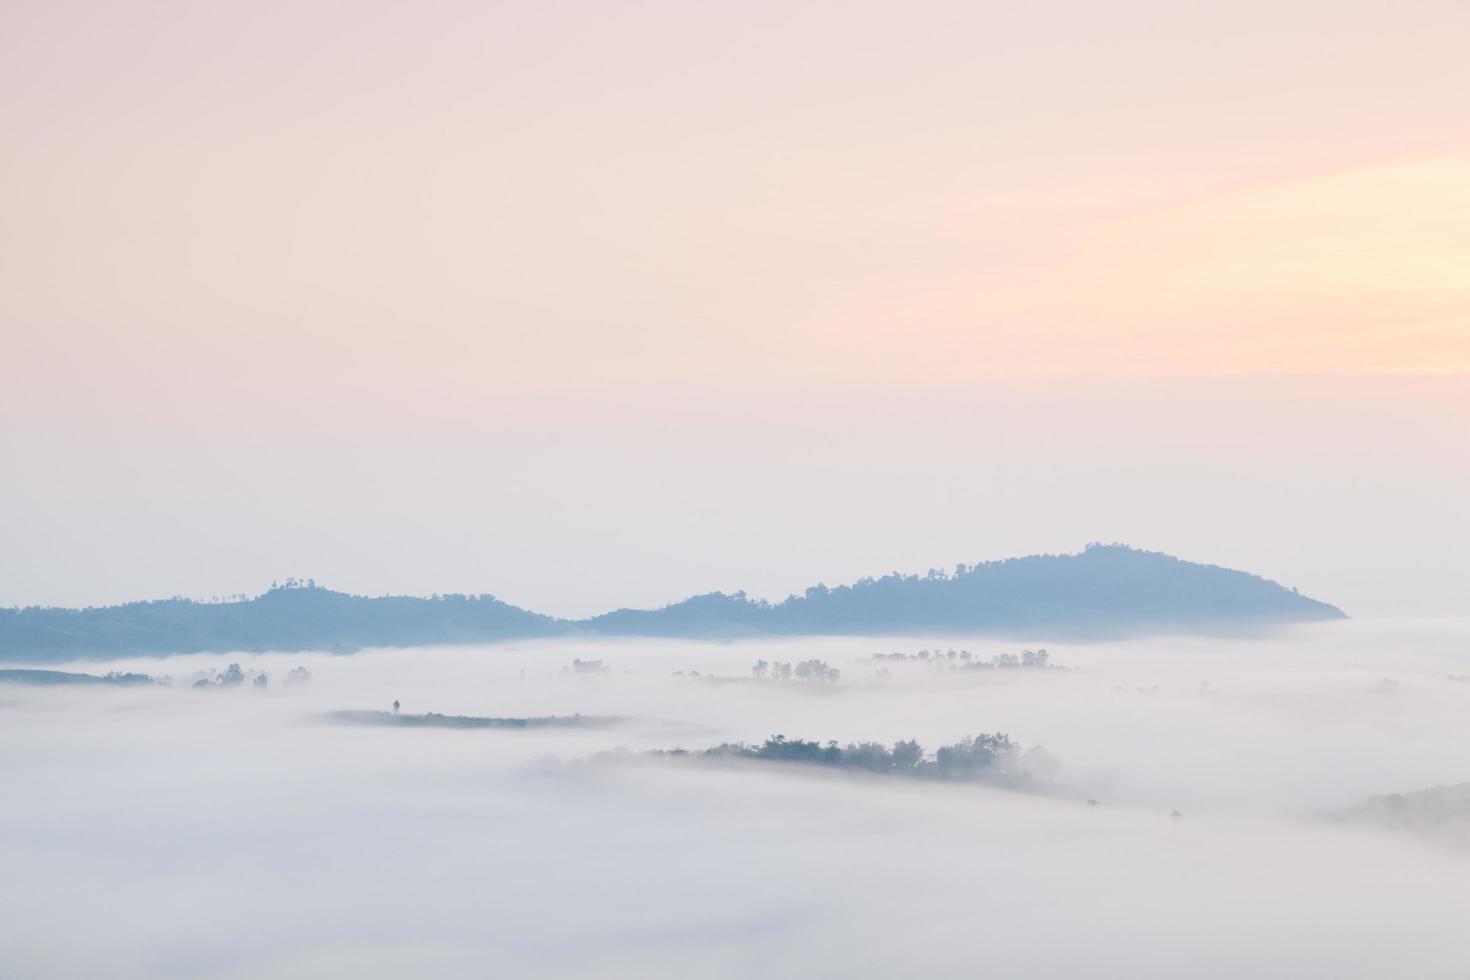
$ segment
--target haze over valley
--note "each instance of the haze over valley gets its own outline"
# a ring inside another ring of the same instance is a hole
[[[1292,627],[1255,640],[1201,637],[1048,644],[1044,660],[1005,640],[936,634],[910,638],[768,638],[716,643],[672,639],[548,638],[487,647],[148,657],[59,665],[170,682],[39,686],[0,682],[0,757],[9,789],[0,816],[0,935],[7,972],[20,976],[242,977],[391,976],[422,970],[471,977],[492,961],[500,972],[561,976],[746,977],[764,972],[878,978],[906,971],[957,979],[990,962],[1002,975],[1263,977],[1455,976],[1464,961],[1459,925],[1469,913],[1463,792],[1427,835],[1384,821],[1336,817],[1379,796],[1465,782],[1470,770],[1468,631],[1463,625],[1342,620]],[[906,778],[826,763],[703,756],[704,749],[781,737],[840,746],[916,742],[931,763],[937,750],[988,733],[1005,733],[1018,749],[1009,763],[949,779]],[[467,725],[452,719],[577,719],[589,724]],[[86,932],[88,943],[54,944],[62,927]],[[815,661],[839,676],[792,670]],[[1374,929],[1341,930],[1340,922],[1372,920]],[[449,724],[392,724],[437,715]]]

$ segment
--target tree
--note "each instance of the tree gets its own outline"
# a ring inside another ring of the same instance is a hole
[[[820,659],[813,659],[796,664],[795,673],[798,679],[831,683],[836,683],[840,677],[840,670],[832,668]]]
[[[942,779],[973,779],[995,766],[998,760],[1013,753],[1016,747],[1005,734],[980,735],[971,740],[937,750],[935,762],[938,777]]]
[[[893,755],[882,743],[870,742],[849,744],[843,752],[842,765],[879,773],[886,773],[893,770]]]
[[[892,751],[892,765],[895,771],[902,772],[911,772],[917,769],[924,757],[924,750],[916,740],[895,742]]]

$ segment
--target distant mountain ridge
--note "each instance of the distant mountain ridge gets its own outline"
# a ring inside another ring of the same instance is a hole
[[[520,609],[489,596],[445,596],[428,599],[402,596],[372,598],[355,596],[313,586],[274,587],[256,598],[233,602],[200,602],[178,598],[87,609],[33,608],[0,611],[0,661],[36,663],[81,658],[209,652],[249,652],[311,650],[349,652],[369,646],[406,646],[482,642],[500,639],[558,635],[566,631],[565,622]]]
[[[1078,554],[1033,556],[989,562],[921,576],[893,574],[830,589],[820,584],[778,603],[715,592],[651,610],[622,609],[579,621],[559,619],[524,610],[489,596],[359,597],[312,586],[276,588],[250,600],[210,603],[173,599],[88,609],[30,608],[0,610],[0,662],[37,663],[73,659],[181,653],[321,649],[346,652],[370,646],[412,646],[573,635],[715,638],[770,635],[865,635],[938,631],[1011,632],[1037,636],[1117,636],[1153,632],[1199,632],[1346,618],[1339,609],[1252,574],[1117,545],[1093,545]]]
[[[695,597],[655,610],[619,610],[583,621],[580,625],[594,632],[618,635],[684,636],[714,634],[808,635],[834,633],[872,634],[943,630],[1007,630],[1118,634],[1147,630],[1203,628],[1347,618],[1339,609],[1252,574],[1117,545],[1093,545],[1075,555],[1039,555],[989,562],[921,576],[893,574],[831,589],[818,585],[776,604],[718,592]]]

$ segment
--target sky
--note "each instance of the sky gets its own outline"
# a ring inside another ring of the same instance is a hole
[[[723,588],[776,598],[810,585],[1117,540],[1258,572],[1365,616],[1463,616],[1470,582],[1470,133],[1469,7],[1463,3],[1120,3],[502,4],[8,2],[0,21],[0,605],[101,603],[153,596],[255,592],[290,574],[356,592],[487,591],[541,611],[577,615]]]

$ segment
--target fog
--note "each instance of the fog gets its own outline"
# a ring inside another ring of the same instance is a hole
[[[136,659],[62,667],[171,675],[172,686],[0,687],[0,868],[0,977],[508,976],[569,977],[1464,977],[1470,850],[1442,839],[1324,817],[1370,797],[1470,781],[1470,668],[1470,622],[1336,622],[1254,638],[1172,638],[1090,645],[939,636],[737,642],[559,640],[483,647]],[[838,773],[819,767],[648,756],[646,750],[760,741],[774,734],[827,741],[918,739],[928,750],[987,731],[1044,749],[1056,765],[1037,792]],[[339,725],[322,716],[335,710],[389,709],[397,699],[404,713],[618,716],[617,726],[513,731]],[[966,650],[979,660],[1039,646],[1060,669],[957,670],[955,662],[874,661],[873,653]],[[838,684],[752,679],[753,663],[817,658],[842,671]],[[190,679],[233,663],[270,676],[267,688],[194,689]],[[600,674],[563,670],[576,659],[603,661]],[[310,683],[285,684],[287,670],[309,669]]]

